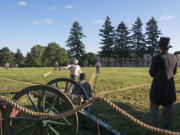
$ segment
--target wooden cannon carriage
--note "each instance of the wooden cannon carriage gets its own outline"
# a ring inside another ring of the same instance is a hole
[[[97,131],[97,121],[101,135],[120,135],[120,133],[114,129],[97,118],[92,114],[85,109],[73,114],[73,115],[66,117],[61,118],[63,119],[52,119],[45,117],[41,117],[31,116],[16,109],[10,106],[6,106],[6,109],[0,109],[3,113],[3,119],[2,123],[3,135],[78,135],[89,134],[87,133],[81,132],[81,129],[86,128],[91,129],[88,131]],[[52,114],[60,114],[68,111],[73,109],[81,104],[81,100],[78,102],[73,102],[73,99],[69,97],[67,93],[69,93],[74,88],[78,89],[81,93],[83,102],[90,100],[85,91],[79,84],[74,81],[70,79],[64,78],[59,78],[49,82],[47,85],[37,85],[28,87],[16,93],[16,95],[12,98],[16,103],[25,108],[27,108],[36,112],[44,112]]]

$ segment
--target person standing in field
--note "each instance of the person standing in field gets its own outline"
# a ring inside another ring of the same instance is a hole
[[[9,66],[9,62],[8,61],[5,65],[5,69],[8,70]]]
[[[74,58],[73,63],[72,65],[65,66],[67,67],[63,67],[60,69],[70,69],[70,77],[72,80],[76,81],[78,77],[81,72],[81,69],[79,65],[78,66],[78,61],[79,60],[75,59]]]
[[[58,68],[58,61],[56,61],[54,65],[55,66],[55,70],[59,69]]]
[[[101,65],[100,61],[98,60],[95,65],[96,69],[96,73],[100,73],[100,69]]]
[[[169,45],[170,41],[170,38],[166,37],[161,37],[159,43],[159,50],[160,54],[157,55],[152,58],[152,63],[149,72],[150,74],[153,78],[152,84],[150,92],[150,115],[151,125],[154,126],[158,127],[158,109],[161,104],[163,106],[162,110],[163,114],[163,128],[168,129],[172,129],[173,127],[173,103],[175,102],[176,98],[175,85],[173,76],[176,74],[177,70],[177,57],[173,55],[168,53],[169,48],[173,47]]]

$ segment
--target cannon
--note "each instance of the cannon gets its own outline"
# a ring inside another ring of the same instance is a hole
[[[2,127],[3,131],[3,135],[81,135],[86,134],[90,131],[97,131],[97,124],[98,124],[101,135],[120,135],[120,133],[96,117],[90,112],[86,108],[71,115],[67,117],[64,117],[60,119],[52,119],[45,117],[39,117],[26,114],[15,108],[4,103],[0,103],[6,106],[4,109],[1,109],[3,118],[3,122]],[[19,105],[30,110],[37,112],[43,112],[56,115],[67,112],[73,109],[78,106],[83,102],[89,101],[91,99],[87,95],[83,87],[76,82],[70,79],[64,78],[57,78],[47,83],[47,85],[38,85],[30,86],[16,93],[12,100],[16,102]],[[81,93],[82,97],[78,102],[71,97],[70,96],[71,90],[74,88],[78,89]],[[84,134],[83,129],[85,128],[89,130],[89,131],[86,130]]]

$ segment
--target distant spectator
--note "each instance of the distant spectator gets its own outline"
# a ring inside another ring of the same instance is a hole
[[[100,69],[101,65],[100,61],[98,60],[95,65],[96,69],[96,73],[100,73]]]
[[[59,69],[58,68],[58,62],[57,60],[55,64],[54,67],[55,65],[55,70]]]
[[[8,61],[5,65],[5,69],[8,70],[9,66],[9,62]]]

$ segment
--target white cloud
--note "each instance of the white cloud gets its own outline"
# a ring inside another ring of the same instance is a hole
[[[27,2],[25,1],[19,1],[17,4],[21,6],[26,6],[27,4]]]
[[[72,5],[66,5],[65,8],[67,9],[71,9],[72,7]]]
[[[55,22],[50,18],[46,18],[45,21],[46,23],[51,24]]]
[[[56,8],[53,4],[50,8],[50,10],[54,11],[55,9],[56,11]]]
[[[160,20],[169,20],[175,17],[173,16],[175,15],[164,15],[160,17]]]
[[[38,21],[33,21],[33,24],[37,25],[40,24]]]
[[[92,23],[95,24],[100,24],[104,23],[104,20],[98,19]]]

